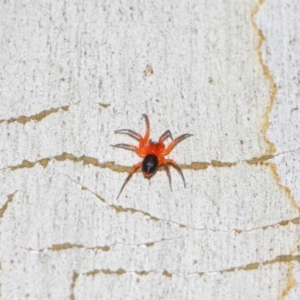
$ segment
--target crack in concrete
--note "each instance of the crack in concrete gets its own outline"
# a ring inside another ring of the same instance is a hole
[[[277,185],[286,195],[292,205],[298,212],[300,215],[300,208],[295,198],[293,197],[291,189],[287,186],[286,186],[281,183],[281,179],[277,171],[277,166],[275,163],[271,163],[270,166],[272,172],[275,179]]]
[[[262,129],[263,133],[263,137],[266,143],[270,147],[266,154],[266,155],[275,154],[276,150],[275,144],[270,141],[267,137],[267,131],[270,125],[269,115],[272,110],[275,101],[275,97],[277,93],[277,86],[275,82],[274,78],[266,64],[264,64],[261,49],[265,39],[261,29],[258,26],[255,21],[255,16],[258,12],[260,8],[265,1],[266,0],[258,0],[257,4],[251,12],[251,23],[257,35],[258,39],[258,43],[255,49],[258,57],[259,63],[262,67],[265,76],[270,83],[271,88],[270,99],[270,103],[266,109],[263,118],[263,124]]]
[[[79,273],[73,272],[71,284],[70,289],[70,295],[69,299],[71,300],[75,300],[74,289],[76,284],[77,278],[78,280]]]
[[[198,275],[201,277],[205,275],[217,273],[222,274],[222,275],[227,273],[243,271],[251,271],[256,270],[263,266],[280,263],[300,262],[300,255],[280,255],[271,260],[267,260],[262,262],[256,262],[247,264],[242,266],[219,270],[206,271],[202,272],[175,272],[169,271],[165,269],[161,270],[150,270],[148,271],[144,270],[140,271],[132,270],[127,270],[120,268],[116,270],[104,269],[96,269],[83,273],[72,273],[77,275],[72,277],[77,280],[78,276],[95,276],[99,274],[112,275],[116,275],[121,276],[127,274],[136,274],[142,276],[148,275],[153,273],[156,274],[160,274],[169,278],[171,278],[176,275]],[[72,284],[75,282],[73,281],[71,286],[76,286]]]
[[[249,271],[258,269],[259,267],[273,264],[278,263],[289,263],[293,261],[295,261],[300,262],[300,255],[292,256],[294,255],[280,255],[271,260],[267,260],[263,262],[256,262],[248,264],[243,266],[230,268],[229,269],[219,270],[210,271],[198,273],[201,276],[211,273],[220,273],[222,274],[231,272],[242,271]]]
[[[297,149],[286,151],[281,152],[279,153],[273,155],[276,156],[277,156],[285,154],[292,153],[300,151],[300,148],[295,148]]]
[[[5,120],[6,119],[0,120],[0,124],[3,122],[7,122],[8,124],[12,123],[17,122],[24,125],[25,124],[28,122],[33,121],[40,121],[49,115],[55,113],[59,112],[60,110],[67,111],[68,111],[69,107],[70,106],[62,106],[62,107],[47,109],[49,110],[44,110],[34,115],[28,116],[23,115],[15,118],[12,118]]]
[[[128,173],[132,170],[132,166],[127,166],[117,165],[112,161],[101,163],[95,158],[88,156],[84,155],[77,157],[71,153],[63,152],[62,154],[51,157],[41,159],[36,161],[32,161],[24,160],[21,164],[10,166],[0,169],[1,170],[8,170],[6,169],[16,170],[24,168],[33,168],[37,164],[39,164],[45,168],[46,168],[51,160],[64,161],[68,160],[77,163],[81,162],[85,165],[91,165],[102,168],[107,168],[113,171],[121,173],[125,172]],[[181,169],[185,169],[197,171],[200,170],[204,170],[210,167],[232,167],[237,165],[240,163],[245,162],[252,165],[262,164],[272,159],[276,156],[284,155],[285,154],[300,151],[300,148],[296,148],[298,149],[283,152],[272,155],[264,155],[260,157],[256,157],[246,160],[240,160],[236,162],[225,162],[214,160],[210,162],[191,162],[191,164],[180,164]],[[164,169],[160,167],[159,171],[164,171]]]
[[[260,157],[255,157],[251,159],[247,160],[244,161],[251,165],[256,164],[254,165],[258,164],[262,164],[264,162],[274,158],[274,155],[264,155]]]
[[[275,154],[276,150],[275,144],[270,141],[267,136],[267,131],[270,126],[269,116],[271,112],[274,105],[275,99],[277,92],[277,86],[275,80],[268,67],[263,61],[262,53],[261,49],[265,38],[261,30],[258,26],[255,21],[255,16],[259,11],[261,7],[265,2],[265,0],[259,0],[254,8],[251,13],[251,22],[256,32],[259,39],[259,42],[256,49],[257,54],[259,58],[260,65],[262,66],[264,73],[266,77],[270,82],[272,89],[270,97],[270,104],[267,108],[264,115],[263,137],[269,146],[269,150],[267,155],[272,155],[277,156],[283,154],[284,152]],[[295,200],[289,187],[281,184],[281,180],[279,175],[277,171],[277,165],[273,163],[270,166],[276,181],[278,187],[286,193],[288,198],[292,204],[298,211],[300,214],[300,208]],[[289,292],[294,288],[296,280],[293,275],[291,268],[289,268],[289,272],[287,275],[287,284],[280,296],[280,299],[284,299]],[[297,260],[296,261],[300,262],[299,256],[287,256],[282,255],[273,260],[266,263],[273,263],[277,260],[283,261],[288,260],[289,265],[294,265],[293,261]],[[292,222],[296,222],[297,225],[299,225],[299,218],[295,218]],[[299,148],[295,150],[289,152],[294,152],[299,151]]]
[[[15,194],[16,194],[17,190],[12,194],[10,194],[7,196],[7,200],[4,204],[0,209],[0,219],[2,219],[4,215],[4,214],[7,209],[9,205],[12,201]]]
[[[71,153],[63,152],[62,154],[51,157],[41,159],[36,161],[32,161],[24,160],[21,164],[10,166],[0,169],[0,170],[4,170],[8,169],[15,170],[25,168],[31,168],[38,164],[39,164],[46,168],[51,160],[64,161],[68,160],[77,163],[81,162],[85,165],[91,165],[102,168],[107,168],[113,171],[120,172],[124,172],[129,173],[133,167],[129,166],[125,166],[117,165],[112,161],[101,163],[95,158],[88,156],[84,155],[77,157]],[[212,167],[231,167],[236,165],[241,162],[246,162],[250,164],[257,164],[274,158],[274,155],[268,155],[264,156],[256,158],[256,157],[249,160],[242,160],[235,162],[224,162],[213,160],[209,163],[205,162],[193,162],[190,164],[182,164],[179,166],[183,169],[198,170],[204,170],[211,166]],[[162,167],[160,170],[164,170]]]
[[[85,186],[67,176],[71,181],[80,186],[83,191],[87,191],[94,195],[98,199],[106,205],[118,213],[127,213],[129,212],[133,214],[136,213],[140,213],[154,221],[160,221],[178,226],[178,227],[188,229],[195,231],[200,231],[223,232],[227,233],[234,232],[238,234],[252,232],[252,231],[263,230],[274,227],[279,226],[287,226],[288,224],[299,225],[300,223],[300,216],[292,219],[285,220],[272,224],[264,226],[252,228],[247,230],[234,228],[230,230],[222,230],[207,228],[198,228],[187,225],[170,220],[163,219],[152,215],[147,212],[133,208],[127,208],[107,203],[106,200]]]
[[[68,179],[75,183],[79,185],[83,191],[87,191],[94,195],[94,196],[106,205],[117,212],[117,213],[126,212],[126,213],[129,212],[133,214],[136,213],[140,213],[146,216],[155,221],[161,220],[157,218],[144,211],[132,208],[126,208],[121,206],[113,205],[115,204],[110,204],[103,198],[88,188],[84,186],[80,183],[72,179],[68,176],[67,177]]]
[[[293,272],[295,265],[295,261],[291,261],[288,263],[289,265],[287,279],[286,286],[282,292],[280,296],[280,300],[282,300],[286,298],[286,297],[293,288],[295,288],[296,284],[296,280],[294,276]],[[291,256],[292,255],[299,252],[300,247],[299,245],[291,252]]]
[[[132,213],[130,214],[140,213],[151,220],[156,221],[160,221],[172,224],[174,224],[182,228],[188,228],[196,230],[201,230],[216,231],[205,228],[198,229],[190,227],[186,225],[172,221],[156,217],[152,215],[147,212],[133,208],[128,208],[107,203],[104,198],[101,197],[97,194],[81,184],[72,179],[67,176],[69,179],[80,186],[82,190],[90,192],[92,194],[99,199],[109,207],[114,210],[118,213]]]
[[[1,170],[11,169],[12,171],[24,168],[32,168],[37,164],[39,164],[46,168],[51,160],[55,160],[60,162],[63,161],[70,160],[68,161],[73,161],[75,163],[83,163],[83,165],[92,165],[96,167],[104,168],[108,168],[112,170],[112,171],[125,172],[130,172],[131,168],[132,167],[120,166],[114,164],[116,163],[112,162],[100,163],[97,159],[92,157],[83,155],[79,157],[77,157],[74,155],[70,153],[63,152],[62,154],[54,156],[55,157],[44,158],[37,161],[33,162],[26,160],[22,160],[24,161],[20,164],[0,169]]]
[[[111,247],[106,245],[104,246],[87,247],[81,244],[74,244],[68,243],[65,243],[61,244],[53,244],[51,247],[39,249],[26,248],[22,248],[28,251],[37,252],[53,251],[54,252],[62,251],[72,249],[80,249],[98,251],[98,250],[106,252],[109,252],[111,249]]]
[[[139,276],[146,276],[151,274],[162,275],[170,279],[174,276],[183,275],[183,276],[190,275],[197,275],[201,277],[206,275],[218,273],[222,275],[228,273],[244,271],[252,271],[257,270],[261,267],[268,265],[279,263],[287,263],[296,262],[300,263],[300,255],[280,255],[271,260],[267,260],[262,262],[258,262],[250,263],[246,265],[220,270],[216,270],[201,272],[175,272],[169,271],[165,269],[162,271],[158,271],[157,269],[148,271],[144,270],[138,271],[127,270],[120,268],[116,270],[104,269],[96,269],[83,273],[73,272],[71,285],[70,288],[71,291],[70,300],[75,300],[74,290],[77,280],[79,276],[95,276],[99,274],[104,274],[109,276],[114,275],[121,276],[127,274],[135,274]]]
[[[68,250],[73,249],[81,249],[89,251],[97,251],[110,252],[113,247],[118,245],[125,246],[138,246],[136,247],[142,246],[151,247],[155,245],[156,244],[166,242],[168,241],[181,239],[181,237],[177,237],[179,238],[167,238],[169,239],[162,238],[161,240],[151,241],[153,242],[135,243],[117,243],[111,244],[109,247],[108,245],[100,246],[88,247],[81,244],[74,244],[68,243],[58,244],[54,244],[50,247],[38,249],[28,248],[21,248],[27,251],[34,252],[41,252],[50,251],[55,252]]]
[[[260,227],[253,228],[248,230],[243,230],[235,229],[235,230],[238,234],[248,232],[250,232],[262,229],[263,230],[264,230],[275,227],[280,226],[287,226],[288,224],[299,225],[300,223],[300,217],[296,217],[296,218],[285,220],[272,224]]]

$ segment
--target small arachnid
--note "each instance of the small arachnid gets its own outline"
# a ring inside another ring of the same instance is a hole
[[[178,143],[193,135],[191,134],[184,134],[180,136],[173,140],[170,130],[165,131],[159,138],[158,142],[155,142],[149,139],[150,131],[150,124],[147,114],[141,115],[145,118],[146,122],[146,131],[144,137],[132,130],[128,129],[124,129],[116,130],[115,133],[127,134],[132,137],[139,141],[139,147],[132,145],[127,144],[123,144],[112,145],[113,147],[122,148],[129,150],[135,151],[137,155],[143,158],[143,161],[135,165],[130,172],[123,185],[118,195],[117,199],[118,199],[122,191],[134,173],[142,166],[142,171],[145,177],[149,179],[154,175],[159,167],[163,165],[168,176],[169,180],[170,187],[171,189],[171,177],[169,168],[167,164],[173,165],[177,169],[181,176],[183,180],[185,186],[186,186],[184,177],[181,169],[178,165],[174,160],[165,158],[172,150]],[[172,142],[166,147],[163,141],[169,137],[172,139]]]

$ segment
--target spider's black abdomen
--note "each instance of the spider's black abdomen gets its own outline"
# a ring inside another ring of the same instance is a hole
[[[142,166],[142,170],[145,176],[150,176],[154,174],[157,171],[158,167],[158,160],[157,156],[153,154],[149,154],[143,159]]]

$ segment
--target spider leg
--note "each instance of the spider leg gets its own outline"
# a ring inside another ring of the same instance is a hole
[[[118,148],[122,148],[127,150],[131,150],[136,152],[138,156],[143,157],[145,156],[143,152],[137,147],[132,145],[121,143],[122,144],[110,145],[113,147]]]
[[[180,136],[173,140],[165,150],[163,154],[164,156],[169,154],[178,143],[191,136],[193,135],[191,134],[184,134]]]
[[[167,174],[169,180],[170,190],[172,191],[171,176],[169,168],[167,164],[164,164],[164,167]]]
[[[178,164],[173,160],[171,159],[165,159],[165,162],[166,164],[170,164],[174,166],[180,174],[182,178],[184,183],[184,187],[186,188],[186,184],[184,176],[182,171]]]
[[[137,147],[132,145],[126,144],[120,143],[122,144],[110,145],[113,147],[117,148],[121,148],[129,150],[136,151],[137,149]]]
[[[168,130],[162,134],[159,139],[159,142],[163,142],[167,137],[169,137],[173,140],[172,134],[171,134],[170,130]]]
[[[146,114],[142,114],[142,115],[145,119],[146,123],[146,130],[145,135],[141,141],[140,144],[140,148],[142,148],[147,145],[148,139],[149,139],[150,131],[150,124],[148,116]]]
[[[137,170],[138,169],[141,167],[142,163],[141,161],[140,163],[136,164],[131,170],[128,176],[125,180],[121,189],[116,199],[118,199],[121,193],[125,186],[128,182],[132,176]]]
[[[127,134],[133,138],[134,138],[139,141],[140,140],[142,139],[142,136],[134,131],[129,129],[119,129],[121,130],[116,130],[115,133]]]

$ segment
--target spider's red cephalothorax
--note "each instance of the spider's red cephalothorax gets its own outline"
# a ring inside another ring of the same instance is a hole
[[[146,122],[146,132],[144,137],[130,129],[126,129],[116,130],[115,133],[127,134],[132,137],[139,141],[139,147],[127,144],[122,144],[112,145],[113,147],[122,148],[129,150],[135,151],[139,156],[143,158],[143,161],[135,165],[130,172],[123,185],[119,193],[118,198],[127,183],[135,172],[142,166],[142,171],[145,177],[149,179],[155,174],[159,166],[163,165],[167,174],[169,179],[170,187],[171,189],[171,178],[170,171],[168,165],[169,164],[173,165],[178,171],[182,177],[185,187],[185,180],[181,169],[175,161],[171,159],[166,159],[165,156],[169,154],[176,145],[183,140],[193,135],[191,134],[184,134],[180,136],[173,140],[172,136],[170,131],[168,130],[161,135],[158,142],[154,142],[149,138],[150,132],[150,124],[147,114],[141,115],[145,118]],[[172,142],[166,147],[163,141],[169,137],[172,139]]]

